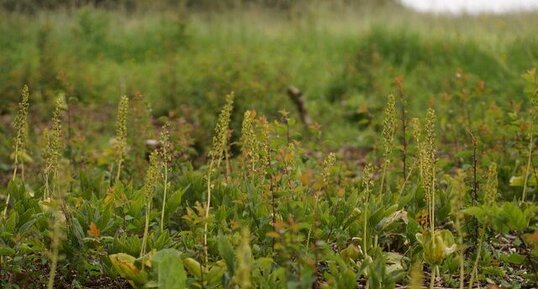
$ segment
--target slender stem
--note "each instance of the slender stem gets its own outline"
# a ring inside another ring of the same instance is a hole
[[[149,217],[151,210],[151,200],[147,200],[146,209],[145,220],[145,224],[143,237],[141,249],[140,256],[141,257],[146,253],[147,241],[149,230]]]
[[[363,223],[364,221],[363,232],[363,248],[365,256],[368,256],[368,249],[367,245],[368,245],[367,241],[368,215],[370,189],[368,185],[367,183],[365,190],[366,194],[365,202],[363,210],[364,218]]]
[[[164,217],[166,202],[167,197],[168,179],[168,167],[165,163],[164,174],[164,186],[163,201],[161,213],[161,218],[160,227],[161,233],[164,229]]]
[[[316,228],[316,224],[318,220],[318,200],[319,200],[318,196],[315,196],[315,200],[314,209],[313,214],[314,212],[314,221],[310,227],[307,235],[306,248],[308,250],[310,242],[311,234],[312,230]]]
[[[225,176],[227,181],[231,173],[231,168],[229,160],[229,154],[228,149],[225,148],[224,150],[225,162],[226,175]]]
[[[431,182],[430,203],[430,209],[429,207],[430,213],[430,229],[434,243],[435,241],[434,235],[435,227],[435,161],[432,167],[432,177]]]
[[[431,271],[430,284],[429,288],[432,289],[434,288],[435,282],[436,270],[436,266],[432,266]]]
[[[61,232],[60,223],[58,219],[59,212],[54,212],[54,220],[52,240],[51,246],[52,250],[51,259],[51,263],[48,282],[47,289],[54,289],[54,284],[57,267],[59,251],[60,243],[61,242],[60,237]]]
[[[479,241],[477,249],[476,256],[473,267],[471,273],[471,275],[469,283],[469,289],[472,289],[475,278],[477,274],[478,266],[479,261],[480,259],[482,248],[482,244],[484,240],[485,232],[483,228],[481,229]]]
[[[272,216],[272,227],[273,231],[277,231],[275,230],[276,216],[276,205],[274,189],[274,184],[273,177],[271,174],[270,179],[270,190],[271,196]],[[272,239],[272,251],[274,252],[275,243],[275,239],[273,237]]]
[[[18,163],[18,145],[16,142],[15,147],[15,151],[14,168],[12,177],[12,181],[15,181],[17,175]],[[6,217],[7,215],[8,208],[10,201],[11,192],[9,192],[6,199],[5,206],[5,207],[3,211],[3,217]]]
[[[367,204],[364,208],[364,216],[363,239],[363,248],[365,256],[368,256],[367,237],[367,224],[368,220],[367,209]]]
[[[209,169],[207,177],[207,200],[205,214],[204,228],[203,241],[203,245],[204,261],[207,266],[208,260],[208,252],[207,241],[208,225],[208,221],[210,209],[211,201],[211,175],[213,168],[213,163],[214,163],[213,159],[212,159],[209,166]]]
[[[20,165],[20,168],[21,178],[24,183],[25,180],[25,169],[23,161]]]
[[[471,130],[468,130],[469,135],[470,134],[473,147],[473,161],[472,159],[473,165],[473,183],[472,196],[471,194],[472,200],[472,204],[475,205],[478,201],[478,189],[479,189],[478,185],[477,170],[478,166],[477,147],[477,140]],[[478,225],[476,219],[473,218],[471,221],[472,227],[474,227],[473,234],[473,240],[477,240],[479,236],[478,229]]]
[[[403,184],[402,183],[402,188],[400,190],[399,195],[401,196],[403,193],[407,183],[408,183],[409,180],[416,166],[416,163],[414,163],[413,166],[411,166],[409,173],[406,177]]]
[[[384,187],[385,179],[388,163],[388,161],[386,157],[383,165],[381,181],[380,190],[379,196],[380,195],[381,197],[384,190]]]
[[[43,196],[45,201],[46,200],[50,197],[50,189],[49,176],[47,172],[45,175],[45,185],[44,196]]]
[[[111,163],[110,166],[109,173],[108,184],[108,188],[111,188],[112,184],[112,177],[114,170],[114,163]]]
[[[407,139],[406,137],[407,125],[406,106],[405,108],[406,102],[405,95],[401,83],[397,83],[400,98],[401,108],[400,110],[402,127],[402,145],[403,149],[402,154],[403,173],[403,177],[406,178],[407,174]]]
[[[530,172],[533,149],[533,136],[534,135],[530,134],[528,157],[526,169],[525,174],[524,184],[521,202],[520,204],[521,204],[525,201],[527,189],[528,180],[530,175],[529,171]]]
[[[12,194],[8,193],[5,204],[5,207],[3,211],[3,217],[5,218],[7,215],[8,208],[10,201],[10,197],[11,195]]]
[[[459,250],[459,264],[460,268],[459,285],[459,289],[463,289],[464,287],[464,280],[465,276],[464,267],[464,246],[463,241],[464,243],[463,237],[463,233],[461,229],[461,224],[458,216],[456,216],[455,226],[458,234]]]
[[[116,174],[115,184],[119,182],[121,173],[122,165],[122,161],[121,159],[118,163],[117,176]]]
[[[14,164],[13,163],[14,168],[12,178],[13,182],[16,178],[18,166],[18,145],[16,142],[15,147]]]

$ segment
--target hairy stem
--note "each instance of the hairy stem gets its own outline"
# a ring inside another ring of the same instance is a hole
[[[118,167],[116,176],[115,180],[115,184],[119,182],[121,173],[122,165],[123,161],[122,163],[121,159],[118,163]]]
[[[429,288],[432,289],[433,289],[435,284],[436,268],[437,268],[436,266],[432,266],[431,270],[431,274]]]
[[[51,250],[52,248],[51,257],[51,262],[48,282],[47,287],[49,289],[54,289],[54,284],[56,273],[57,268],[59,251],[61,240],[60,236],[61,232],[60,222],[58,219],[59,212],[55,212],[53,230],[52,234]]]

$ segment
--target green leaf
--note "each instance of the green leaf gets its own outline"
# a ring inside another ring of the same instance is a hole
[[[354,271],[350,269],[343,271],[339,276],[335,276],[337,277],[337,288],[340,289],[354,288],[357,286],[356,275]]]
[[[421,234],[417,234],[417,238],[423,247],[424,251],[424,260],[430,264],[440,264],[447,256],[451,254],[455,251],[457,247],[454,241],[454,238],[451,232],[447,230],[437,230],[433,232],[433,236],[429,231],[426,231]]]
[[[223,263],[221,267],[218,264],[214,266],[207,273],[207,281],[208,285],[217,285],[221,280],[226,270]]]
[[[228,240],[224,237],[220,237],[218,241],[218,250],[220,255],[223,259],[225,262],[229,272],[233,277],[235,270],[235,264],[234,251],[232,246]]]
[[[15,250],[9,247],[4,246],[0,246],[0,256],[10,256],[15,254],[16,252]]]
[[[399,210],[395,212],[394,212],[390,215],[386,217],[385,217],[378,223],[376,227],[380,230],[383,230],[393,223],[399,220],[402,220],[406,225],[408,222],[407,212],[404,210]]]
[[[470,207],[462,210],[463,213],[469,215],[470,215],[478,219],[483,219],[487,214],[486,210],[482,207],[478,207],[474,206],[475,207]]]
[[[157,275],[158,284],[158,288],[163,289],[181,289],[186,288],[186,275],[181,258],[181,253],[174,249],[164,249],[159,251],[152,257],[151,261],[155,271]]]
[[[522,255],[517,253],[513,253],[515,254],[503,255],[500,258],[500,259],[505,262],[511,263],[516,265],[520,265],[525,263],[526,259],[525,260],[525,256]]]
[[[524,178],[521,176],[512,176],[509,181],[509,185],[513,187],[520,187],[524,185]]]
[[[200,263],[194,259],[192,258],[185,258],[184,260],[183,258],[183,263],[186,267],[187,270],[192,274],[198,278],[200,278],[202,274],[202,269],[203,269]]]
[[[502,225],[508,226],[508,230],[523,230],[527,227],[529,220],[525,216],[522,210],[518,206],[513,203],[504,203],[501,208],[502,208],[501,213],[498,217],[499,225],[501,225],[497,227],[503,227]],[[500,230],[504,233],[507,233],[506,230]]]

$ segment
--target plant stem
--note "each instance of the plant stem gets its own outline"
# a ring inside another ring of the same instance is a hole
[[[167,197],[168,179],[168,167],[165,163],[164,174],[164,184],[163,201],[161,213],[161,218],[160,227],[161,233],[164,229],[164,217],[166,201]]]
[[[116,174],[115,184],[119,182],[121,173],[122,166],[122,162],[121,159],[118,163],[117,176]]]
[[[380,189],[380,192],[379,194],[381,197],[384,190],[384,186],[386,173],[388,165],[388,161],[387,157],[389,156],[386,156],[385,159],[383,166],[382,173]]]
[[[436,268],[438,267],[434,266],[431,269],[431,274],[429,288],[432,289],[433,289],[435,284]]]
[[[146,206],[145,223],[144,231],[141,249],[140,256],[141,257],[146,253],[147,241],[149,230],[149,217],[151,210],[151,200],[147,200]]]
[[[431,194],[430,207],[430,228],[433,240],[435,241],[434,235],[435,229],[435,160],[432,166],[432,174],[431,185],[431,189],[430,196]]]
[[[13,182],[16,178],[18,166],[18,145],[16,142],[15,147],[14,163],[13,166],[14,166],[12,178]]]
[[[457,233],[458,233],[459,251],[459,264],[460,268],[459,285],[459,289],[463,289],[464,287],[464,280],[465,276],[464,267],[464,254],[463,233],[461,229],[461,225],[460,221],[458,217],[456,217],[455,225]]]
[[[15,147],[15,151],[14,168],[12,177],[12,181],[14,182],[16,178],[18,166],[18,145],[16,142]],[[7,199],[6,197],[5,207],[3,211],[3,215],[4,219],[7,215],[7,212],[10,200],[11,192],[8,192]]]
[[[400,98],[401,109],[400,110],[401,119],[402,127],[402,151],[403,177],[406,178],[407,174],[407,137],[406,139],[407,132],[406,134],[407,128],[407,119],[405,106],[406,104],[405,94],[404,94],[402,85],[399,81],[397,84]]]
[[[471,275],[469,283],[469,289],[472,289],[475,277],[477,274],[478,264],[480,259],[482,248],[482,244],[484,240],[485,232],[484,228],[482,228],[482,230],[480,232],[480,236],[475,259],[471,273]]]
[[[363,223],[364,221],[363,234],[363,248],[365,256],[368,256],[368,249],[367,244],[368,246],[367,239],[367,232],[368,224],[367,226],[368,220],[368,208],[370,193],[370,189],[368,183],[366,183],[366,187],[365,190],[366,194],[365,203],[363,209],[364,218]]]
[[[208,260],[208,252],[207,241],[208,225],[208,221],[210,209],[211,201],[211,175],[213,168],[214,161],[212,159],[209,166],[209,169],[207,177],[207,200],[205,214],[204,228],[203,239],[203,247],[204,261],[207,266]]]
[[[272,227],[273,231],[277,231],[275,230],[276,216],[276,203],[274,189],[274,184],[273,177],[271,174],[270,179],[270,190],[271,196],[272,216]],[[272,239],[272,251],[274,252],[275,243],[275,239],[273,237]]]
[[[530,169],[532,161],[533,146],[533,137],[531,133],[530,135],[528,157],[526,169],[525,174],[524,184],[521,202],[520,201],[520,205],[525,202],[526,195],[527,189],[528,180],[530,175]]]
[[[316,224],[318,221],[318,200],[319,200],[318,196],[315,196],[315,201],[313,215],[314,213],[314,221],[312,225],[310,227],[307,236],[306,245],[306,249],[308,250],[310,242],[311,234],[312,231],[316,229]]]
[[[59,251],[60,243],[61,242],[60,237],[61,232],[60,223],[58,219],[59,212],[54,212],[55,216],[54,215],[54,220],[52,240],[51,246],[52,250],[51,259],[51,263],[48,282],[47,287],[49,289],[54,289],[54,284],[57,267]]]
[[[403,193],[406,185],[408,182],[416,166],[416,161],[411,167],[409,173],[406,177],[403,184],[402,183],[402,188],[400,189],[399,196],[402,196]]]
[[[225,171],[226,173],[225,178],[227,181],[231,174],[231,168],[229,158],[229,153],[227,148],[224,149],[225,163]]]

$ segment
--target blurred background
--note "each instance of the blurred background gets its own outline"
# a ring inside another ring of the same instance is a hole
[[[182,127],[192,132],[193,148],[202,155],[209,142],[217,113],[224,102],[224,96],[233,91],[238,98],[232,122],[238,133],[243,110],[254,109],[272,119],[278,119],[284,109],[296,120],[301,118],[292,96],[295,92],[303,96],[305,108],[311,120],[308,132],[316,138],[322,130],[327,147],[336,149],[346,146],[358,148],[371,146],[377,130],[372,116],[382,111],[388,94],[402,88],[407,96],[410,113],[422,111],[429,105],[443,109],[443,103],[464,97],[470,91],[479,91],[482,98],[470,99],[471,108],[480,112],[483,99],[493,99],[501,106],[517,100],[524,103],[522,73],[538,64],[538,16],[535,1],[513,1],[339,0],[218,0],[0,0],[0,133],[5,134],[10,130],[8,113],[14,112],[23,85],[28,84],[31,89],[33,129],[38,131],[50,118],[53,98],[64,95],[74,116],[83,119],[80,129],[87,132],[109,133],[113,137],[116,104],[122,94],[139,99],[156,119],[164,115],[177,120]],[[451,122],[449,111],[444,122]],[[99,139],[86,138],[97,143]]]

